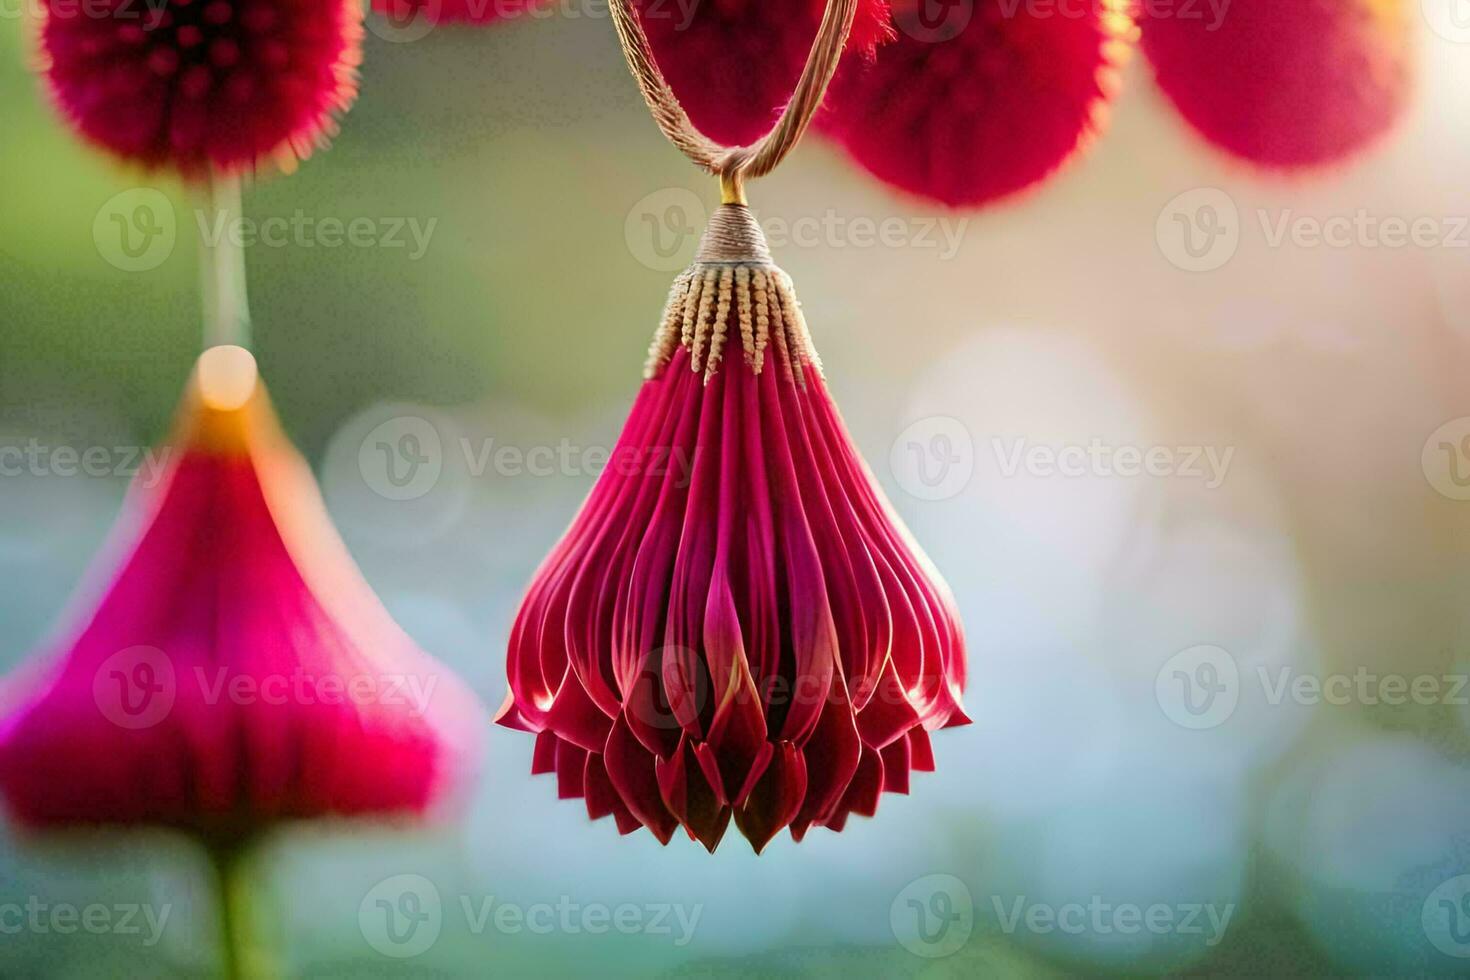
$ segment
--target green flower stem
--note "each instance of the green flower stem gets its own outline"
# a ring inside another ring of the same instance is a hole
[[[264,947],[260,943],[248,871],[248,858],[251,850],[248,844],[217,843],[209,845],[208,849],[214,874],[217,907],[219,912],[222,976],[229,980],[270,980],[278,975]]]
[[[239,224],[243,217],[241,182],[238,175],[227,176],[211,173],[201,195],[195,223],[200,236],[201,280],[204,310],[204,346],[235,345],[248,348],[250,344],[250,317],[247,294],[245,257],[239,234]]]

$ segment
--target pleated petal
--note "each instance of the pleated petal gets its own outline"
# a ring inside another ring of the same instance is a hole
[[[696,264],[677,281],[649,359],[648,373],[607,470],[528,590],[512,631],[508,669],[512,695],[502,723],[557,739],[536,752],[535,769],[555,768],[560,792],[585,796],[592,819],[625,813],[666,842],[676,826],[713,851],[732,821],[758,852],[786,827],[798,841],[812,825],[840,829],[852,813],[872,816],[883,791],[909,793],[911,773],[934,767],[927,732],[965,720],[958,700],[965,683],[963,636],[951,595],[889,505],[853,445],[828,392],[786,274],[760,260]]]

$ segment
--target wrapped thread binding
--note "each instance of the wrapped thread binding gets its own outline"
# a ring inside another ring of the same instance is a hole
[[[689,350],[691,369],[703,372],[707,384],[725,355],[734,321],[747,366],[757,375],[764,369],[767,348],[774,342],[780,352],[783,369],[791,380],[804,386],[805,368],[821,371],[821,362],[815,350],[790,277],[774,263],[763,234],[748,206],[727,202],[714,212],[692,265],[675,280],[645,363],[644,378],[658,378],[679,347]]]

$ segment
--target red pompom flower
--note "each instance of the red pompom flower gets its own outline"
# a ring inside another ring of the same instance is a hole
[[[1113,10],[1113,0],[1042,6],[1001,0],[976,0],[943,4],[920,0],[892,0],[897,39],[879,48],[873,63],[851,58],[835,79],[818,125],[876,177],[902,190],[955,207],[975,207],[1012,194],[1045,179],[1099,131],[1119,85],[1118,66],[1126,56],[1127,17]]]
[[[635,7],[659,67],[695,126],[714,141],[735,146],[752,143],[771,129],[801,75],[828,0],[704,0],[694,4],[660,0],[636,0]],[[865,58],[890,35],[887,0],[860,0],[848,41],[848,49]]]
[[[45,75],[60,111],[85,139],[118,157],[152,168],[170,167],[188,176],[247,171],[268,158],[288,169],[332,133],[335,115],[345,110],[355,98],[361,39],[361,11],[352,0],[113,0],[46,0],[41,42]]]
[[[18,706],[0,725],[0,789],[18,821],[35,828],[145,824],[187,830],[210,842],[239,845],[279,821],[335,816],[420,816],[461,788],[479,745],[476,699],[443,667],[413,646],[361,580],[326,517],[312,477],[274,422],[252,358],[241,348],[214,348],[203,355],[159,484],[136,488],[125,556],[102,596],[55,660],[38,664],[19,684]]]
[[[510,695],[497,720],[509,727],[538,733],[533,772],[556,772],[560,797],[584,797],[590,818],[612,815],[624,834],[645,825],[664,843],[679,824],[712,852],[732,820],[758,852],[786,826],[798,841],[813,824],[841,831],[850,814],[874,815],[882,791],[907,793],[910,773],[934,768],[928,732],[967,721],[959,704],[966,664],[961,626],[947,588],[899,521],[852,444],[827,390],[788,277],[774,265],[747,207],[726,204],[716,212],[695,265],[677,280],[651,352],[647,375],[611,461],[571,528],[535,576],[511,632],[508,668]]]
[[[1409,16],[1402,0],[1233,0],[1217,12],[1203,3],[1195,16],[1182,16],[1179,8],[1140,1],[1139,20],[1143,49],[1154,68],[1158,83],[1190,125],[1212,143],[1238,157],[1267,167],[1290,169],[1330,163],[1352,155],[1389,130],[1406,105],[1410,89]]]

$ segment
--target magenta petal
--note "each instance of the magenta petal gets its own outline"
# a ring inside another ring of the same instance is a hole
[[[935,762],[933,754],[932,744],[926,731],[921,728],[910,729],[907,737],[910,745],[910,759],[912,770],[922,772],[935,772]]]
[[[584,792],[589,818],[593,820],[598,820],[615,812],[623,804],[607,773],[601,753],[588,753],[586,757],[583,781]]]
[[[567,741],[561,741],[557,746],[555,765],[558,785],[558,799],[575,799],[584,797],[584,779],[588,754],[584,749]]]
[[[532,727],[521,713],[515,702],[514,694],[508,694],[501,707],[494,717],[495,723],[507,728],[531,734],[536,734],[536,729]]]
[[[782,742],[774,752],[770,763],[743,793],[748,802],[735,811],[734,818],[739,830],[749,840],[757,854],[785,827],[790,824],[800,810],[807,790],[808,779],[806,762],[800,750],[790,742]]]
[[[709,778],[712,774],[696,762],[694,750],[686,737],[670,760],[657,760],[655,769],[659,790],[665,804],[684,826],[691,838],[697,840],[710,851],[714,851],[728,826],[731,816],[731,808],[720,801],[722,794]]]
[[[909,742],[906,738],[899,738],[881,750],[884,776],[883,791],[903,795],[909,794],[911,765]]]
[[[876,814],[884,785],[884,765],[880,754],[877,750],[865,745],[856,771],[845,796],[835,811],[845,822],[846,814],[853,813],[870,817]]]
[[[604,754],[604,761],[610,781],[631,813],[647,827],[661,843],[667,844],[679,822],[663,803],[656,775],[655,756],[644,748],[633,735],[625,717],[621,716],[614,723]]]
[[[898,682],[892,662],[886,665],[875,690],[865,706],[857,715],[857,726],[865,744],[877,749],[884,748],[920,724],[921,719],[910,703],[907,694]]]
[[[554,732],[547,730],[538,734],[533,748],[532,767],[532,775],[550,774],[556,771],[556,761],[560,740]]]
[[[862,744],[846,694],[845,685],[834,686],[834,694],[825,707],[816,729],[804,749],[808,779],[807,791],[799,815],[793,819],[793,833],[799,839],[809,825],[824,821],[840,803],[857,770],[862,753]]]
[[[587,751],[599,751],[606,741],[613,722],[587,695],[579,680],[574,676],[569,676],[563,684],[545,720],[547,726],[565,740],[574,743]]]

